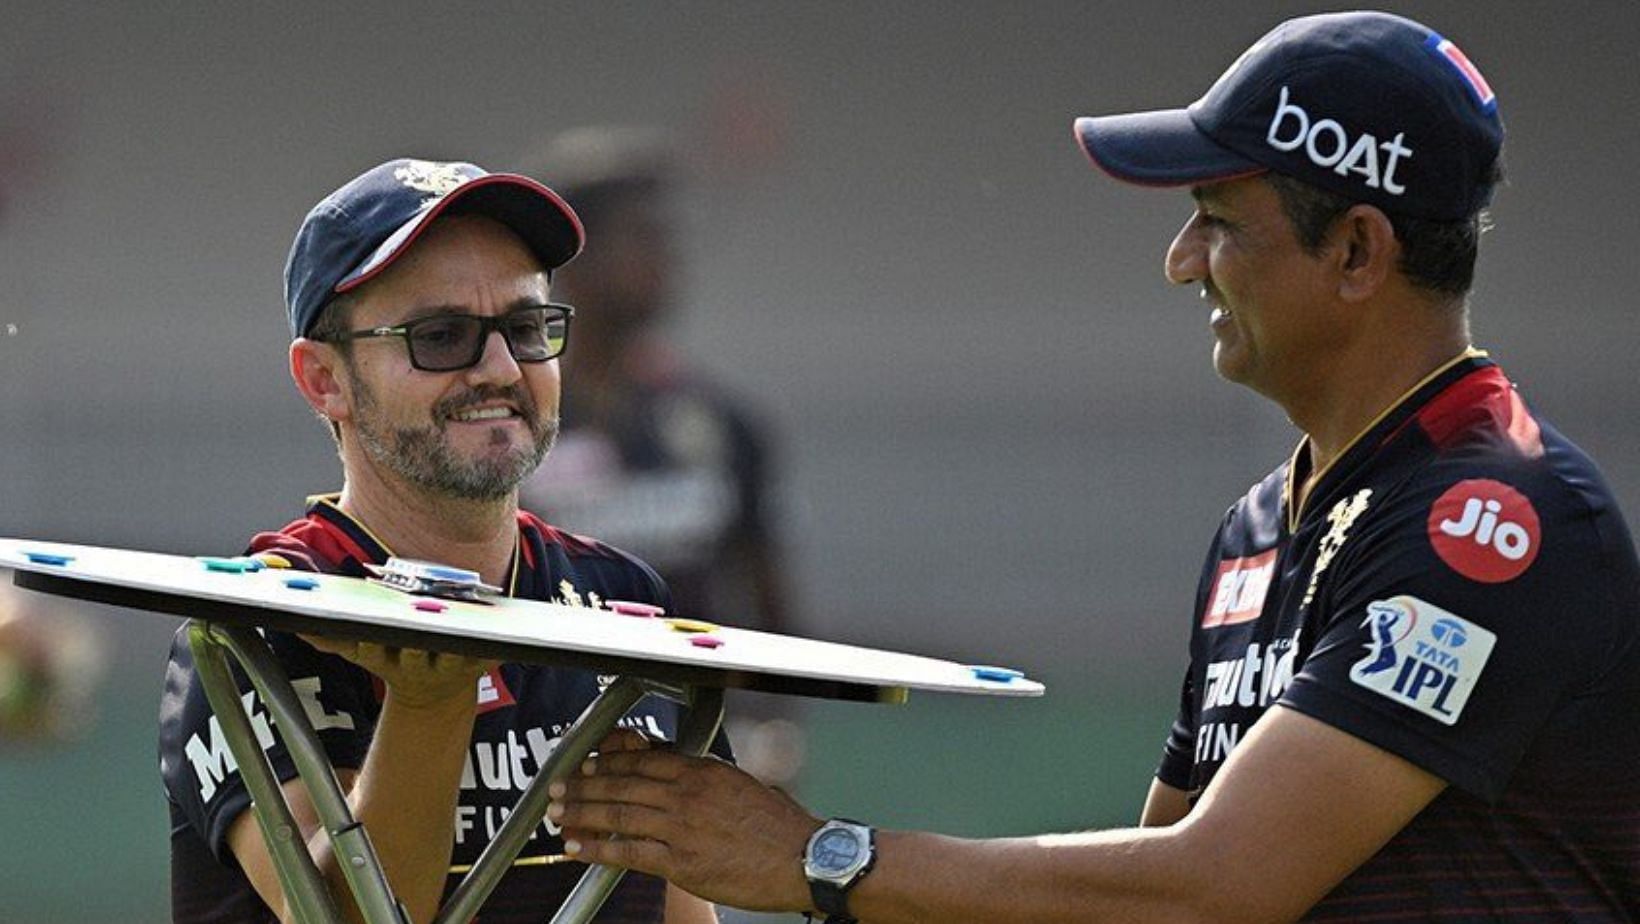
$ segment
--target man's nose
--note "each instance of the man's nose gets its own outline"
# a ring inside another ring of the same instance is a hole
[[[1169,282],[1176,284],[1187,284],[1199,282],[1206,277],[1206,248],[1197,215],[1192,215],[1175,237],[1167,251],[1164,262],[1164,272]]]
[[[466,371],[469,381],[505,384],[517,381],[523,376],[519,365],[512,355],[510,347],[500,329],[487,332],[483,350],[477,363]]]

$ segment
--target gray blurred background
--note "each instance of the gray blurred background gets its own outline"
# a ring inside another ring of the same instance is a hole
[[[237,552],[250,534],[298,516],[304,495],[340,486],[330,442],[286,380],[281,268],[294,229],[312,202],[362,169],[395,155],[466,159],[500,170],[553,131],[599,121],[664,125],[687,141],[698,174],[684,201],[685,303],[675,334],[697,359],[758,407],[777,435],[784,529],[805,634],[1024,668],[1049,684],[1046,700],[1004,703],[917,697],[905,708],[821,704],[809,709],[810,755],[801,790],[818,810],[971,835],[1116,824],[1134,819],[1174,703],[1199,561],[1223,507],[1285,455],[1296,437],[1277,410],[1213,377],[1206,313],[1193,292],[1162,283],[1162,250],[1190,211],[1185,194],[1125,188],[1095,173],[1070,139],[1074,115],[1185,104],[1267,27],[1316,3],[1054,3],[313,4],[0,4],[0,534],[194,554]],[[1508,126],[1507,171],[1473,299],[1475,329],[1537,409],[1599,458],[1631,518],[1640,516],[1640,408],[1632,359],[1640,334],[1632,289],[1640,226],[1631,165],[1640,154],[1640,3],[1392,3],[1456,40],[1491,80]],[[74,747],[0,749],[0,923],[166,921],[166,823],[152,736],[170,618],[106,608],[95,613],[116,644],[99,720]]]

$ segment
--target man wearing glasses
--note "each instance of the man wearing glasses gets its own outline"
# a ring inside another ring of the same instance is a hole
[[[551,272],[577,254],[584,238],[578,217],[554,192],[522,176],[488,173],[470,164],[395,160],[356,177],[315,206],[299,229],[286,269],[291,372],[299,393],[333,430],[345,477],[339,494],[313,498],[301,519],[253,539],[248,550],[269,564],[359,576],[393,556],[456,565],[515,596],[592,607],[614,598],[670,606],[668,588],[647,564],[596,541],[567,535],[517,507],[517,487],[549,451],[557,431],[560,382],[557,358],[566,348],[573,309],[549,301]],[[428,921],[460,877],[451,870],[474,863],[557,739],[600,690],[596,675],[584,671],[486,662],[461,656],[268,632],[268,640],[303,699],[359,821],[366,825],[390,881],[413,921]],[[173,648],[161,710],[161,765],[172,817],[173,919],[178,922],[266,922],[291,919],[269,855],[180,633]],[[484,908],[485,924],[543,920],[569,893],[582,867],[564,861],[556,827],[544,823]],[[605,908],[609,920],[701,924],[714,921],[710,906],[649,876],[628,876]],[[269,734],[265,746],[315,857],[349,916],[358,914],[282,744]],[[649,697],[622,721],[653,738],[675,735],[678,707]]]

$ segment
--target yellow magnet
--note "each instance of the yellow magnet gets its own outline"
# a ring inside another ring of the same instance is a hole
[[[665,620],[673,630],[688,633],[703,633],[712,632],[718,629],[717,625],[703,621],[679,618],[670,618]]]

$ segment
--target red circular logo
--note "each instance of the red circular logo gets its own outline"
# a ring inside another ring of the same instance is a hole
[[[1506,484],[1491,479],[1472,479],[1459,482],[1442,494],[1433,504],[1427,522],[1428,535],[1436,552],[1445,563],[1464,576],[1483,583],[1502,583],[1513,579],[1525,572],[1537,556],[1541,542],[1540,522],[1534,507],[1523,494]]]

